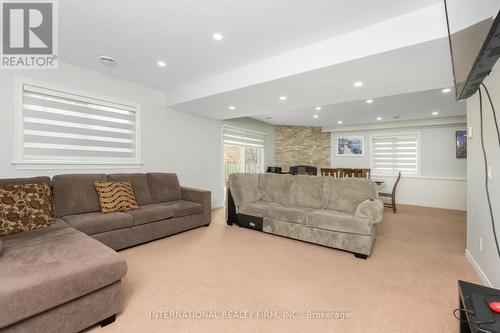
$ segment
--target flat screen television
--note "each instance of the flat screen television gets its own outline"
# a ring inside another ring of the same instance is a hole
[[[457,100],[465,99],[471,96],[476,92],[484,78],[489,74],[500,54],[500,17],[499,13],[500,7],[500,0],[445,0],[445,4],[450,46],[453,68]]]

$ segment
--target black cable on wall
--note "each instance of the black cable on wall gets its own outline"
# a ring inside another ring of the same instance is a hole
[[[487,155],[484,142],[484,132],[483,113],[482,92],[480,87],[479,91],[480,113],[480,132],[481,144],[483,155],[485,167],[485,184],[487,199],[494,238],[498,256],[500,257],[500,248],[496,231],[495,220],[492,207],[490,194],[489,190],[488,167],[488,162]],[[498,123],[497,121],[495,108],[488,90],[485,84],[481,83],[484,88],[486,92],[491,106],[496,129],[499,147],[500,147],[500,133]]]

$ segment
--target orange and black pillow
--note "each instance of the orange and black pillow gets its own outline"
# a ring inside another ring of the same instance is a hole
[[[99,197],[99,202],[102,214],[103,213],[127,211],[140,208],[136,200],[131,184],[128,182],[118,182],[98,181],[94,184]]]

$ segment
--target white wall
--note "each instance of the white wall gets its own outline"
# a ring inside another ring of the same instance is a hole
[[[265,169],[267,169],[267,166],[273,166],[275,163],[275,145],[276,139],[274,127],[273,125],[257,120],[246,117],[238,118],[226,120],[223,121],[223,124],[225,124],[249,130],[261,132],[266,134],[265,141]]]
[[[494,241],[492,224],[487,203],[485,184],[485,166],[481,145],[480,130],[479,97],[477,93],[467,101],[467,114],[468,126],[472,127],[473,137],[469,139],[468,148],[468,182],[467,191],[468,195],[467,214],[467,256],[485,283],[500,289],[500,260]],[[488,164],[492,169],[492,177],[489,182],[490,192],[497,233],[500,237],[500,149],[494,125],[494,121],[487,97],[483,89],[484,135],[484,142],[487,154]],[[491,73],[484,81],[489,90],[496,109],[497,117],[500,121],[500,64],[498,62]],[[483,250],[479,249],[480,237],[483,241]]]
[[[147,172],[151,171],[174,172],[178,174],[181,185],[197,187],[212,191],[212,203],[215,208],[223,206],[222,175],[221,122],[171,110],[165,107],[165,94],[161,91],[138,85],[131,82],[118,79],[79,67],[60,62],[58,70],[31,70],[17,71],[3,70],[0,74],[0,178],[15,177],[23,177],[35,175],[52,175],[60,173],[99,172]],[[11,163],[14,158],[15,76],[27,78],[35,81],[82,91],[92,94],[139,103],[141,107],[141,149],[143,166],[137,169],[99,170],[19,170]]]
[[[371,136],[400,133],[418,133],[420,139],[419,144],[420,163],[418,176],[403,176],[398,188],[397,199],[398,203],[462,210],[466,210],[466,159],[456,159],[455,146],[455,130],[465,129],[465,126],[449,126],[445,125],[424,127],[415,127],[395,129],[372,130],[332,133],[332,167],[361,168],[371,168]],[[365,145],[365,152],[363,157],[344,157],[336,156],[336,140],[339,135],[363,135]],[[383,177],[375,175],[371,178],[385,180],[384,190],[391,192],[395,177]]]

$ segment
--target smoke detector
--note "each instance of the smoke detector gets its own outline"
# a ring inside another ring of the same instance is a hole
[[[112,57],[104,55],[100,55],[102,56],[99,56],[99,58],[102,63],[111,65],[115,64],[115,59]]]

